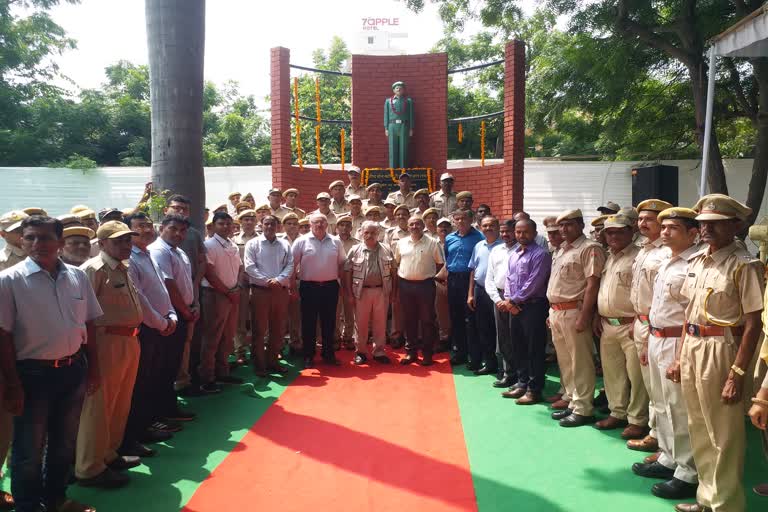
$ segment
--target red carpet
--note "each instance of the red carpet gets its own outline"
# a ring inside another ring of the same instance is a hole
[[[189,512],[296,511],[392,511],[401,512],[476,511],[477,507],[450,366],[444,359],[432,367],[389,365],[351,366],[351,352],[344,352],[344,366],[336,368],[324,366],[304,371],[251,429],[237,446],[198,489],[184,510]]]

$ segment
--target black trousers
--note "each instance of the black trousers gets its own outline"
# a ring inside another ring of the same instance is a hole
[[[435,308],[436,287],[433,279],[418,281],[412,281],[401,279],[399,282],[400,306],[403,312],[406,342],[406,352],[415,355],[420,347],[425,357],[432,356],[438,337]],[[419,325],[421,325],[421,344],[419,340]]]
[[[534,392],[541,392],[544,386],[545,378],[546,334],[546,320],[549,308],[549,302],[542,297],[522,305],[520,313],[511,316],[511,335],[512,351],[514,355],[513,360],[517,367],[517,383]]]
[[[168,416],[174,414],[177,409],[177,397],[174,384],[181,365],[186,337],[187,323],[183,318],[179,317],[176,329],[173,334],[167,337],[161,338],[161,342],[157,344],[154,358],[156,366],[156,388],[154,392],[154,398],[156,402],[155,416]]]
[[[339,294],[339,285],[337,281],[318,282],[306,281],[301,281],[299,290],[301,301],[301,311],[303,354],[305,358],[315,356],[316,327],[318,316],[320,321],[322,344],[322,350],[321,354],[324,359],[334,358],[334,348],[333,344],[336,318],[337,303]]]
[[[448,272],[447,290],[449,307],[449,314],[452,326],[452,346],[454,351],[454,355],[458,357],[467,357],[468,353],[468,342],[467,338],[468,330],[473,333],[475,329],[474,315],[467,305],[467,300],[470,272]]]
[[[495,306],[492,300],[487,293],[482,285],[475,283],[474,291],[475,305],[474,317],[476,329],[469,333],[468,344],[469,342],[469,353],[470,361],[474,364],[479,364],[482,360],[489,369],[496,371],[498,366],[496,355],[496,329],[494,312]]]
[[[130,411],[124,435],[123,446],[127,447],[138,441],[156,416],[160,416],[159,404],[156,399],[157,392],[160,388],[160,381],[161,369],[158,363],[159,353],[162,349],[162,344],[166,343],[167,338],[161,336],[159,331],[142,324],[138,338],[141,350],[136,379],[134,386]]]

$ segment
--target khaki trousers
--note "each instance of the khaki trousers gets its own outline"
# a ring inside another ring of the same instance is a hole
[[[451,334],[451,327],[447,289],[447,284],[435,281],[436,287],[436,302],[435,300],[436,312],[440,340],[445,340],[450,338]]]
[[[697,483],[697,472],[695,467],[688,428],[688,415],[680,383],[675,383],[666,378],[666,369],[675,362],[678,338],[657,338],[650,335],[648,354],[649,363],[650,387],[649,391],[652,407],[655,412],[657,437],[660,449],[659,463],[675,471],[674,477],[689,483]]]
[[[239,302],[233,305],[226,296],[211,289],[207,288],[203,290],[201,299],[203,312],[202,321],[203,333],[198,370],[201,385],[213,382],[217,376],[229,376],[229,366],[228,359],[233,350],[234,337],[236,332],[239,315]]]
[[[602,335],[600,341],[600,349],[605,389],[612,416],[622,420],[628,420],[631,425],[647,426],[648,422],[649,398],[643,379],[637,350],[630,334],[631,324],[614,326],[602,319]]]
[[[355,311],[355,307],[347,297],[347,294],[341,293],[337,303],[337,317],[335,329],[335,341],[340,339],[345,341],[354,339],[355,319],[354,315]]]
[[[650,326],[642,322],[636,318],[633,327],[633,336],[638,358],[643,347],[643,343],[648,341],[650,334]],[[658,439],[658,434],[656,429],[655,410],[653,404],[653,397],[649,397],[649,418],[648,425],[650,429],[649,435]],[[641,366],[640,367],[645,388],[650,394],[650,366]]]
[[[363,354],[368,354],[368,333],[372,331],[373,347],[373,356],[385,355],[387,308],[389,301],[382,288],[363,288],[359,299],[355,300],[355,311],[356,325],[355,340],[356,352]]]
[[[697,500],[700,504],[712,508],[713,512],[740,512],[745,510],[745,500],[743,484],[745,445],[744,403],[726,404],[721,401],[721,393],[738,349],[737,343],[731,336],[702,338],[687,334],[681,356],[681,379],[683,395],[688,409],[688,425],[693,453],[697,468],[699,481]]]
[[[288,289],[283,287],[275,288],[267,288],[251,287],[252,340],[251,351],[253,363],[255,367],[262,370],[279,366],[278,356],[283,346],[283,337],[286,327],[288,311],[289,297]],[[267,346],[265,351],[264,339],[268,332]]]
[[[238,357],[246,355],[249,344],[248,337],[249,328],[248,324],[250,319],[250,290],[246,288],[241,291],[238,313],[237,327],[234,342],[234,352]]]
[[[137,338],[99,333],[91,343],[96,343],[101,380],[99,389],[93,394],[86,396],[81,415],[76,448],[75,474],[78,479],[94,478],[106,469],[106,465],[117,458],[117,450],[122,443],[130,407],[140,354],[140,346]]]
[[[301,317],[300,300],[297,294],[295,297],[290,297],[288,308],[288,328],[287,326],[290,342],[290,346],[297,350],[302,350],[301,329]]]
[[[577,414],[585,416],[593,416],[593,404],[596,378],[593,354],[593,343],[592,330],[588,328],[581,332],[577,332],[575,327],[579,313],[578,309],[559,311],[551,309],[549,316],[553,340],[556,349],[561,375],[561,381],[565,388],[564,399],[570,400],[570,408]]]

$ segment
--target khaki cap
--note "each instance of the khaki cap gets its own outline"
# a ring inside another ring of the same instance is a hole
[[[226,204],[222,204],[213,209],[213,213],[218,213],[216,212],[222,211],[227,212],[228,210],[227,206]]]
[[[449,180],[455,180],[455,178],[451,173],[445,172],[446,173],[442,173],[440,177],[440,181]]]
[[[428,197],[429,195],[430,194],[428,189],[418,189],[414,194],[414,198],[418,196],[423,195]]]
[[[310,223],[308,218],[306,217],[299,219],[298,225],[300,226],[303,225],[309,225]]]
[[[351,225],[353,221],[351,215],[347,214],[345,214],[337,217],[336,222],[337,225],[343,222],[350,223]]]
[[[23,220],[30,216],[23,211],[19,210],[15,210],[4,213],[0,218],[0,231],[10,232],[20,227]]]
[[[421,214],[422,218],[427,216],[428,215],[433,214],[439,217],[440,213],[439,209],[433,208],[428,208]]]
[[[317,194],[316,199],[317,200],[325,199],[330,201],[331,199],[330,195],[326,192],[321,192]]]
[[[36,207],[27,207],[29,208],[24,208],[22,211],[26,213],[28,216],[36,215],[48,216],[47,211],[42,208]]]
[[[283,216],[282,221],[284,223],[289,220],[295,219],[296,221],[300,220],[297,214],[292,212]]]
[[[367,192],[375,188],[381,189],[381,184],[379,183],[375,182],[370,184],[366,187],[366,192]]]
[[[395,213],[400,210],[404,210],[403,209],[410,214],[410,209],[405,204],[401,204],[397,206],[396,206],[394,210]]]
[[[348,202],[350,203],[354,201],[356,201],[362,203],[362,198],[358,195],[350,195],[348,198]]]
[[[256,211],[251,208],[250,208],[240,212],[236,218],[240,219],[248,217],[256,217]]]
[[[230,199],[230,200],[235,196],[241,196],[243,195],[239,192],[236,191],[232,192],[228,195],[228,199]]]
[[[453,225],[452,224],[451,220],[445,217],[441,217],[437,222],[436,225],[438,225],[438,226],[444,223],[448,223],[449,225]]]
[[[70,213],[75,214],[77,214],[82,211],[91,209],[88,206],[84,205],[76,205],[71,208]]]
[[[618,214],[629,217],[630,218],[636,221],[638,220],[639,216],[638,210],[633,207],[629,206],[625,207],[624,207],[619,210]]]
[[[574,209],[572,210],[566,210],[560,213],[557,218],[556,221],[557,224],[565,220],[576,219],[583,219],[583,215],[580,209]]]
[[[364,214],[365,215],[367,216],[370,213],[377,212],[380,214],[382,213],[381,208],[378,206],[370,206],[365,209]]]
[[[387,199],[383,201],[383,206],[388,207],[386,206],[396,207],[398,206],[396,202],[393,202],[395,201],[391,199]]]
[[[241,212],[245,210],[252,209],[253,205],[249,202],[241,201],[235,207],[236,212]]]
[[[280,195],[282,195],[282,193],[280,189],[278,188],[271,188],[270,190],[269,188],[268,196],[275,194]]]
[[[88,209],[84,210],[82,210],[76,213],[78,217],[82,220],[91,219],[96,220],[97,218],[96,212],[92,210]]]
[[[65,229],[68,227],[77,226],[82,226],[81,220],[77,215],[73,214],[65,214],[56,218],[63,224]],[[93,238],[93,236],[90,237]]]
[[[80,236],[88,238],[90,241],[94,236],[94,232],[89,228],[82,226],[72,226],[66,227],[63,231],[63,238],[67,238],[73,236]]]
[[[99,240],[112,239],[127,235],[138,236],[139,233],[131,230],[127,225],[119,221],[108,221],[99,227],[96,234]]]
[[[288,194],[292,193],[298,196],[299,194],[299,190],[295,188],[289,188],[284,191],[282,195],[284,196],[282,197],[287,197]]]
[[[662,200],[656,199],[648,199],[639,203],[636,208],[638,212],[643,211],[652,211],[659,212],[674,207],[671,203]]]
[[[255,200],[252,194],[253,193],[248,192],[245,196],[242,196],[242,201],[248,202],[252,204],[252,205],[255,204]]]
[[[602,226],[604,225],[605,221],[611,215],[601,215],[593,220],[592,222],[591,220],[591,226],[595,227]]]
[[[604,209],[614,211],[612,212],[617,212],[620,210],[620,206],[616,203],[612,201],[607,201],[606,204],[597,208],[597,211],[600,211]]]
[[[605,230],[613,228],[630,228],[633,224],[633,220],[625,215],[618,214],[609,216],[605,219],[604,228]]]
[[[107,216],[117,213],[121,218],[122,216],[122,211],[116,208],[105,208],[99,211],[98,217],[99,221],[103,221]],[[119,219],[113,219],[116,220],[121,220]]]
[[[342,180],[334,180],[336,181],[331,182],[328,188],[330,192],[334,187],[340,186],[343,188],[346,186]]]
[[[693,209],[698,212],[696,220],[702,221],[724,220],[733,219],[746,220],[748,216],[752,213],[752,209],[732,198],[726,195],[720,194],[709,194],[701,198],[696,204]]]
[[[268,203],[264,203],[255,208],[255,210],[256,212],[264,210],[267,210],[271,212],[271,208],[269,204]]]
[[[559,227],[556,225],[549,225],[551,226],[547,226],[545,229],[546,232],[552,232],[559,231]]]
[[[679,207],[671,207],[660,212],[657,218],[657,221],[660,222],[667,219],[684,218],[695,220],[698,214],[695,210],[689,208]]]
[[[456,199],[458,200],[465,199],[472,199],[473,197],[471,192],[469,191],[461,191],[456,195]]]
[[[355,173],[360,174],[361,172],[359,167],[357,166],[352,165],[347,169],[347,173]]]

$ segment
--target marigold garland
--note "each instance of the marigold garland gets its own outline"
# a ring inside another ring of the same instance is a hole
[[[486,128],[485,121],[481,121],[481,139],[480,143],[481,143],[480,147],[481,159],[481,166],[484,166],[485,158],[485,146]]]
[[[302,147],[301,140],[301,128],[299,114],[298,91],[298,78],[294,76],[293,92],[295,111],[295,125],[296,141],[297,161],[300,171],[303,171]]]
[[[323,173],[323,169],[321,161],[320,127],[321,125],[321,115],[320,92],[319,78],[315,77],[315,92],[316,110],[316,114],[317,124],[315,128],[316,149],[317,159],[317,164],[319,169],[319,173],[322,174]]]
[[[341,160],[341,170],[344,171],[345,169],[345,130],[343,127],[340,132],[340,140],[341,150],[340,154]]]
[[[430,168],[414,167],[416,168],[364,168],[361,173],[361,185],[366,188],[369,184],[370,172],[375,171],[388,170],[393,183],[398,183],[399,175],[405,172],[421,170],[426,171],[427,177],[427,188],[429,189],[430,193],[436,190],[435,185],[434,170]]]
[[[458,128],[457,139],[459,144],[461,144],[463,142],[464,134],[463,127],[461,123],[458,123]]]

